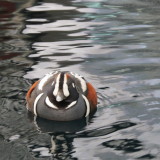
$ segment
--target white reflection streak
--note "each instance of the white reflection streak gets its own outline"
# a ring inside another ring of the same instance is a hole
[[[58,21],[50,23],[41,24],[35,25],[26,25],[26,29],[23,30],[23,33],[26,34],[36,33],[40,33],[48,31],[73,31],[83,29],[87,29],[85,28],[89,29],[93,28],[95,26],[106,24],[106,22],[79,22],[76,20],[58,20]]]
[[[47,19],[39,18],[34,19],[32,18],[33,19],[28,19],[25,21],[30,22],[47,22]]]
[[[59,59],[59,57],[60,55],[61,57],[61,61],[64,58],[65,61],[68,56],[67,53],[75,53],[71,55],[70,54],[70,58],[76,58],[80,54],[82,59],[88,56],[88,54],[95,54],[101,52],[101,54],[106,53],[113,51],[113,49],[107,49],[107,52],[105,48],[102,48],[102,46],[98,44],[96,45],[89,45],[93,42],[90,40],[78,40],[76,41],[68,41],[50,42],[43,42],[35,43],[33,46],[33,47],[37,52],[38,50],[37,54],[31,54],[30,57],[35,57],[44,56],[48,58],[49,55],[54,55],[53,57],[49,57],[49,58],[54,59]],[[53,54],[56,53],[62,53],[63,55],[63,57],[59,54],[59,56],[56,56]],[[84,45],[83,49],[81,49],[78,47],[76,46],[82,46]],[[88,44],[89,46],[87,47]],[[66,53],[66,57],[65,55]]]
[[[126,26],[112,27],[111,30],[120,30],[133,29],[147,28],[150,28],[154,26],[152,25],[124,25]]]
[[[72,10],[76,9],[76,7],[66,6],[64,6],[59,4],[53,3],[44,3],[40,5],[27,8],[28,11],[34,11],[32,12],[36,11],[34,12],[39,11],[51,11],[52,9],[52,11],[56,10],[54,11],[59,10]]]

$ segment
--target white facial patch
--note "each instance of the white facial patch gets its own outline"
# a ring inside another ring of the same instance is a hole
[[[57,107],[50,101],[48,95],[45,100],[46,103],[50,108],[57,109],[59,108]]]
[[[78,101],[74,101],[68,105],[65,109],[68,109],[75,105],[77,102]]]
[[[71,72],[70,72],[73,76],[79,80],[81,85],[82,91],[84,92],[87,90],[87,86],[86,81],[82,78],[83,77],[75,73]]]
[[[85,117],[87,117],[89,115],[90,111],[90,105],[88,100],[83,94],[82,96],[86,104],[86,108],[87,106],[86,111]]]
[[[65,97],[68,97],[70,94],[68,89],[67,80],[67,75],[65,73],[64,78],[63,89],[63,93]]]
[[[59,90],[59,86],[60,76],[62,74],[59,74],[56,79],[55,87],[53,93],[54,97],[55,96],[57,95]]]
[[[34,113],[37,117],[37,104],[39,100],[44,93],[40,93],[42,94],[39,94],[36,98],[34,102]]]

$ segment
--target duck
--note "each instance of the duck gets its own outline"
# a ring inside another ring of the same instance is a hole
[[[44,77],[38,80],[31,86],[26,95],[26,100],[27,104],[26,106],[29,112],[32,112],[33,114],[34,115],[45,119],[57,121],[71,121],[80,119],[94,115],[97,109],[97,94],[95,89],[92,84],[87,81],[84,77],[76,73],[75,73],[68,71],[55,71],[45,75]]]

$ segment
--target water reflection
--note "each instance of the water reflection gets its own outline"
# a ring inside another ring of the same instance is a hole
[[[91,138],[95,137],[97,138],[102,136],[106,136],[110,134],[136,125],[135,123],[130,122],[126,121],[114,123],[108,126],[105,126],[92,129],[89,130],[85,129],[86,123],[86,119],[82,120],[79,120],[71,122],[55,122],[47,120],[40,118],[36,117],[36,120],[34,116],[34,120],[33,122],[38,130],[39,132],[48,133],[51,137],[51,142],[47,144],[43,145],[29,145],[30,150],[34,153],[36,157],[47,157],[62,158],[64,157],[69,158],[73,158],[72,152],[76,149],[77,144],[73,143],[76,139],[89,137]],[[134,143],[134,142],[138,141],[133,139],[131,143],[128,139],[124,143],[126,144],[124,148],[120,149],[126,152],[127,148],[128,147],[131,151],[129,152],[133,152],[140,151],[129,145],[135,145],[138,149],[138,144]],[[103,142],[102,146],[103,145],[107,146],[105,144],[110,142]],[[33,118],[33,115],[30,115],[30,118]],[[108,146],[106,147],[110,147],[112,146]],[[98,140],[97,143],[99,143]],[[118,140],[121,141],[123,140]]]
[[[151,159],[155,158],[155,152],[150,152],[150,147],[144,147],[145,143],[143,139],[143,132],[149,129],[149,124],[142,124],[151,122],[155,119],[158,120],[153,113],[155,109],[159,106],[158,93],[158,80],[156,84],[150,85],[155,79],[159,80],[158,72],[159,68],[159,56],[154,52],[158,47],[157,42],[158,36],[153,41],[153,37],[157,29],[155,31],[155,21],[157,17],[153,11],[145,9],[147,4],[136,0],[134,4],[128,1],[96,1],[92,0],[88,1],[76,1],[62,3],[58,2],[51,3],[46,0],[41,3],[38,3],[33,6],[26,9],[28,17],[23,33],[30,36],[35,40],[32,45],[35,52],[29,55],[29,59],[34,59],[36,62],[28,72],[23,76],[28,79],[40,78],[47,72],[59,69],[64,70],[71,70],[79,73],[90,79],[91,82],[96,85],[99,99],[99,109],[95,117],[88,126],[78,132],[70,134],[52,134],[52,146],[46,148],[49,154],[50,148],[57,157],[61,150],[61,156],[71,156],[70,159],[77,157],[81,159],[106,159],[106,156],[115,159],[127,159],[132,158],[147,159]],[[33,152],[42,150],[40,149],[34,149]],[[153,87],[157,87],[157,92]],[[57,151],[54,146],[58,147]],[[155,15],[154,19],[152,15]]]
[[[115,148],[115,150],[121,150],[128,153],[131,152],[136,152],[142,150],[142,145],[140,141],[133,139],[119,139],[117,140],[112,140],[104,142],[103,141],[102,145],[106,146],[104,147]]]
[[[83,129],[87,124],[89,120],[89,119],[84,118],[84,119],[77,120],[69,122],[60,122],[48,120],[38,117],[34,116],[32,113],[28,113],[28,117],[30,120],[30,122],[34,123],[34,124],[38,131],[46,133],[59,133],[66,132],[66,133],[68,132],[73,133],[78,132],[78,131]]]
[[[101,52],[106,54],[106,50],[102,48],[101,44],[95,45],[90,45],[94,42],[90,30],[94,30],[97,26],[101,26],[107,23],[106,22],[100,21],[89,21],[87,17],[83,17],[84,13],[79,11],[79,7],[71,6],[68,4],[64,5],[53,3],[47,3],[47,2],[33,7],[27,8],[27,11],[36,16],[37,11],[43,13],[43,19],[46,19],[46,23],[43,22],[38,24],[37,23],[39,16],[33,18],[37,21],[32,20],[32,24],[27,24],[23,32],[25,34],[33,34],[44,33],[40,34],[37,40],[32,46],[37,53],[29,56],[32,57],[41,57],[41,59],[46,59],[48,63],[39,63],[33,66],[34,70],[33,73],[29,72],[24,78],[37,78],[41,77],[39,70],[41,70],[42,74],[58,68],[64,68],[64,70],[70,70],[70,66],[73,65],[75,66],[82,63],[86,62],[86,55],[91,53],[94,54]],[[60,12],[61,16],[57,20],[57,15],[62,9],[66,12]],[[75,67],[78,71],[79,66]],[[37,77],[33,77],[33,75],[36,76]],[[70,57],[68,60],[68,56]],[[57,9],[60,8],[60,10]]]
[[[0,109],[1,118],[0,127],[0,153],[3,153],[1,159],[38,159],[62,159],[66,157],[69,159],[100,159],[104,160],[109,159],[154,159],[159,160],[160,154],[159,150],[160,146],[159,141],[159,90],[160,79],[159,74],[159,14],[160,10],[158,1],[138,0],[133,1],[125,0],[113,1],[95,0],[54,1],[48,0],[30,0],[26,2],[17,0],[0,1],[1,14],[0,15],[0,51],[1,49],[0,62]],[[87,126],[85,122],[75,127],[68,127],[74,131],[65,133],[64,130],[71,131],[65,128],[61,133],[53,132],[59,123],[46,129],[46,123],[40,120],[36,124],[31,122],[26,115],[25,102],[25,94],[31,83],[48,72],[58,70],[71,70],[84,76],[96,87],[99,99],[99,108],[94,118],[90,120]]]

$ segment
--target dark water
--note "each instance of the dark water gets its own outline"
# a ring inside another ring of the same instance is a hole
[[[160,0],[136,0],[132,1],[128,0],[75,0],[71,1],[59,0],[30,0],[26,1],[14,0],[5,1],[1,0],[0,3],[0,109],[0,160],[30,160],[34,159],[39,160],[114,160],[133,160],[135,159],[146,160],[150,159],[155,160],[160,160],[160,53]],[[30,85],[38,78],[49,72],[57,70],[69,70],[81,74],[94,85],[97,91],[99,99],[99,107],[97,112],[93,118],[86,124],[86,120],[63,124],[59,123],[52,124],[41,119],[36,119],[27,114],[25,106],[25,95]]]

